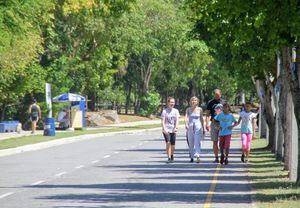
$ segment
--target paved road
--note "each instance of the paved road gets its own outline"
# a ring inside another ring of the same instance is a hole
[[[203,152],[200,164],[188,162],[186,143],[183,129],[181,129],[178,138],[174,164],[165,164],[166,159],[164,151],[164,142],[159,131],[125,135],[109,136],[25,153],[0,158],[0,208],[7,208],[91,208],[102,207],[106,208],[119,207],[161,207],[207,207],[239,207],[252,207],[251,200],[251,194],[245,172],[245,164],[240,163],[238,150],[239,140],[234,138],[232,152],[229,165],[220,167],[212,163],[211,144],[207,137],[203,144]]]

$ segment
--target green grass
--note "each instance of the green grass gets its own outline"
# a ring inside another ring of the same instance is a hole
[[[55,135],[57,136],[48,136],[36,135],[20,137],[3,140],[0,141],[0,150],[3,149],[13,148],[26,145],[55,140],[76,136],[78,136],[88,134],[108,133],[109,132],[120,132],[130,130],[135,130],[148,129],[160,127],[160,124],[153,124],[149,125],[146,125],[122,127],[107,128],[103,129],[87,130],[77,130],[73,132],[60,132]]]
[[[254,199],[256,204],[258,208],[289,208],[300,207],[300,187],[297,188],[294,183],[289,182],[288,173],[287,171],[283,170],[283,166],[280,161],[276,160],[274,154],[267,150],[263,149],[266,145],[266,139],[258,139],[253,141],[253,148],[251,154],[251,162],[248,169],[249,174],[252,186],[256,193]]]

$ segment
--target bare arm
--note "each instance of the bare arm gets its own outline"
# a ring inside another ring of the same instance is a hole
[[[39,118],[41,118],[41,110],[39,106],[38,107]]]
[[[33,105],[30,105],[28,111],[29,114],[31,114],[31,106]]]
[[[253,132],[252,136],[253,134],[252,138],[255,139],[256,137],[256,132],[255,128],[256,130],[255,122],[255,118],[252,118],[252,122]]]
[[[227,127],[230,129],[234,129],[233,128],[239,124],[237,123],[239,122],[235,121],[232,126]]]
[[[204,120],[203,115],[203,111],[201,108],[200,113],[200,119],[203,130],[204,130]]]
[[[162,132],[165,133],[166,133],[165,128],[165,117],[162,117],[161,120]]]
[[[206,110],[206,130],[209,131],[210,129],[209,123],[211,115],[210,114],[210,110]]]
[[[239,116],[238,123],[239,125],[240,123],[242,118],[240,117]]]
[[[203,115],[203,111],[201,108],[200,115],[200,119],[203,131],[203,134],[205,134],[204,121]]]
[[[177,116],[174,128],[174,133],[177,133],[177,131],[179,124],[179,114],[178,117]]]
[[[185,128],[188,129],[188,118],[189,120],[188,116],[188,112],[189,108],[186,109],[185,117],[185,121],[184,119],[185,124]]]

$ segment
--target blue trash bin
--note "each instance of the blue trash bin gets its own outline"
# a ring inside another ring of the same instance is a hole
[[[53,118],[47,118],[45,119],[44,128],[44,134],[42,135],[47,136],[55,136],[55,119]]]

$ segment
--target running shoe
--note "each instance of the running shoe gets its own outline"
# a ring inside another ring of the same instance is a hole
[[[192,158],[190,158],[190,163],[193,163],[194,161],[194,159]]]
[[[228,163],[228,158],[226,157],[225,161],[225,165],[229,164]]]
[[[171,155],[171,160],[174,161],[174,155]]]
[[[245,157],[243,153],[241,156],[241,161],[244,162],[245,162]]]
[[[221,155],[220,165],[221,164],[225,163],[224,162],[224,155]]]
[[[168,158],[167,162],[165,163],[171,163],[172,162],[171,158]]]
[[[197,161],[195,162],[200,163],[200,159],[201,158],[197,157]]]
[[[214,163],[219,163],[219,160],[217,156],[214,161]]]

